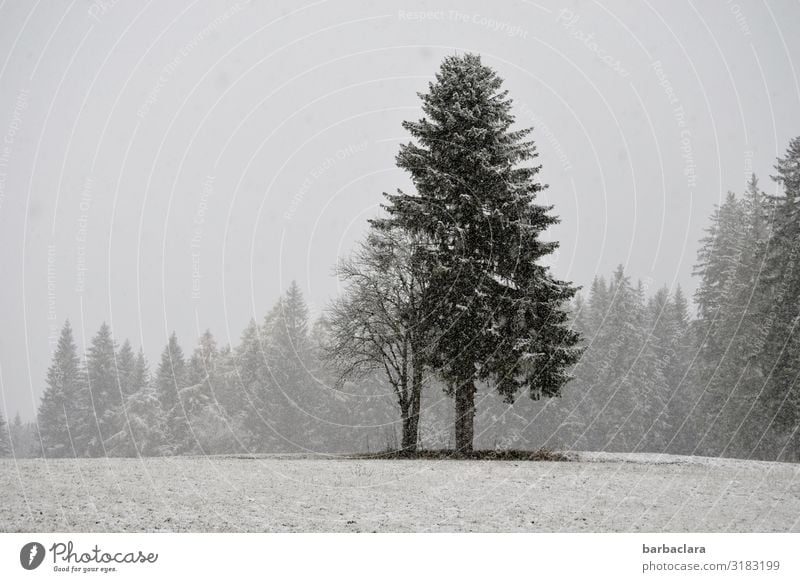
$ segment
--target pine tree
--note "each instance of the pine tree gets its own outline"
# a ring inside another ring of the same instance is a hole
[[[117,425],[119,409],[122,403],[122,388],[121,383],[127,381],[120,377],[116,359],[117,350],[108,325],[104,322],[92,340],[86,356],[86,365],[90,397],[89,413],[85,419],[86,424],[90,429],[91,436],[86,444],[86,454],[93,456],[107,455],[105,441],[118,432],[121,427]]]
[[[10,441],[15,457],[19,458],[28,456],[32,451],[26,446],[22,446],[25,440],[24,429],[19,412],[17,412],[12,423],[9,427],[9,435]]]
[[[270,396],[273,391],[268,390],[269,377],[266,362],[266,352],[261,330],[255,320],[251,320],[243,332],[240,341],[233,355],[233,382],[235,387],[232,392],[239,395],[243,413],[244,441],[251,452],[273,452],[278,450],[279,434],[272,414],[277,404]]]
[[[196,451],[205,454],[223,454],[247,451],[242,442],[245,433],[243,427],[245,416],[241,394],[235,392],[235,372],[232,353],[228,345],[219,350],[210,329],[205,331],[191,357],[187,366],[188,386],[184,391],[183,401],[190,418]]]
[[[0,458],[10,456],[12,451],[10,430],[1,410],[0,412]]]
[[[717,362],[723,357],[729,337],[719,332],[732,296],[735,292],[736,274],[740,264],[744,241],[743,237],[746,221],[742,206],[733,193],[728,193],[725,202],[716,208],[711,218],[711,224],[706,230],[707,235],[702,240],[693,274],[700,277],[701,281],[695,294],[701,333],[703,334],[701,347],[706,361]]]
[[[187,365],[187,387],[182,391],[181,396],[184,408],[190,418],[201,413],[204,409],[212,404],[214,390],[217,380],[218,349],[213,335],[210,330],[206,330],[200,339]]]
[[[672,321],[670,317],[671,304],[668,290],[663,286],[648,301],[641,281],[636,290],[635,334],[634,339],[638,344],[638,351],[632,364],[633,372],[629,379],[633,386],[637,407],[634,432],[637,441],[633,450],[664,452],[669,441],[667,417],[667,404],[670,397],[666,374],[666,363],[669,358],[669,341],[674,334]]]
[[[674,387],[684,380],[689,366],[689,359],[693,345],[691,338],[691,323],[688,300],[679,284],[673,294],[671,304],[672,309],[670,313],[674,335],[672,339],[673,353],[668,370],[669,385]]]
[[[796,299],[800,296],[800,190],[800,136],[791,140],[784,157],[778,159],[775,166],[776,173],[772,178],[783,190],[781,195],[769,197],[768,205],[773,217],[771,237],[766,252],[765,261],[763,325],[761,329],[765,338],[763,350],[757,356],[762,370],[767,378],[764,407],[773,414],[760,439],[772,440],[775,453],[782,459],[800,460],[800,391],[797,380],[800,369],[800,308]]]
[[[211,332],[207,330],[203,335],[189,362],[188,373],[190,388],[188,388],[191,403],[187,403],[197,451],[206,454],[221,454],[243,452],[247,451],[247,433],[244,427],[246,416],[246,402],[237,384],[234,356],[229,346],[218,348]]]
[[[301,292],[296,282],[292,281],[284,297],[279,300],[265,325],[264,333],[268,338],[270,366],[276,381],[285,388],[286,395],[297,407],[302,408],[304,403],[297,400],[301,395],[297,393],[308,381],[305,364],[308,354],[308,310]]]
[[[85,413],[82,409],[84,404],[88,399],[85,374],[81,367],[70,324],[67,320],[62,329],[47,375],[47,387],[42,396],[37,415],[40,453],[47,458],[60,458],[82,455],[85,425]]]
[[[698,310],[697,324],[700,362],[699,377],[703,390],[698,412],[704,420],[699,445],[706,454],[721,455],[729,436],[737,429],[741,400],[738,396],[742,383],[743,368],[746,362],[739,352],[742,337],[737,335],[741,321],[741,312],[737,304],[742,282],[742,267],[747,219],[742,202],[729,192],[724,203],[715,210],[706,237],[702,239],[694,274],[701,278],[695,297]]]
[[[636,422],[637,408],[641,403],[635,393],[641,389],[634,367],[642,345],[642,338],[640,334],[641,316],[641,298],[625,273],[623,266],[619,264],[608,287],[609,307],[602,327],[601,336],[602,355],[597,378],[603,389],[602,406],[592,421],[601,434],[594,433],[594,438],[605,439],[604,449],[624,451],[631,450],[636,441],[632,425]]]
[[[189,383],[201,383],[206,381],[214,376],[218,355],[218,350],[216,342],[210,330],[206,330],[200,338],[196,347],[188,363],[187,372]]]
[[[756,176],[752,175],[740,204],[744,216],[741,249],[735,283],[725,315],[725,331],[730,337],[725,367],[735,371],[737,381],[729,399],[733,405],[724,420],[725,431],[723,435],[721,454],[725,456],[750,457],[756,448],[764,423],[769,423],[769,414],[765,414],[763,392],[765,374],[758,364],[758,338],[761,334],[764,313],[763,274],[768,235],[765,196],[759,189]]]
[[[283,348],[300,356],[307,350],[308,323],[308,309],[298,284],[293,279],[285,295],[285,299],[280,303],[281,313],[281,323],[279,331],[286,340],[287,345]]]
[[[200,339],[187,365],[187,385],[181,392],[183,407],[190,421],[196,441],[193,452],[211,454],[219,452],[217,448],[228,445],[227,435],[230,431],[225,419],[224,412],[216,399],[215,392],[221,385],[218,371],[219,355],[216,342],[210,330],[206,330]]]
[[[585,339],[586,348],[574,369],[573,389],[563,397],[563,405],[559,407],[563,415],[558,425],[545,441],[548,447],[553,442],[566,448],[573,448],[580,446],[587,449],[586,442],[587,438],[586,429],[599,408],[596,396],[598,392],[597,372],[600,365],[598,332],[607,307],[599,305],[601,295],[606,296],[607,290],[603,278],[595,277],[589,291],[580,319],[575,319],[583,324],[575,328]],[[551,411],[554,407],[548,401],[547,410]]]
[[[151,413],[138,404],[143,398],[142,392],[149,389],[155,394],[150,385],[149,372],[144,354],[141,348],[135,356],[130,343],[127,339],[121,347],[117,356],[117,367],[119,382],[123,397],[115,412],[115,417],[112,424],[116,431],[106,442],[106,453],[111,456],[139,456],[138,452],[133,427],[147,422]],[[153,430],[161,430],[158,426]]]
[[[307,368],[309,357],[308,328],[308,308],[297,283],[292,281],[286,293],[266,316],[262,330],[263,346],[266,359],[265,381],[268,414],[273,426],[280,436],[280,442],[275,444],[285,450],[305,449],[311,444],[309,438],[314,428],[316,414],[315,397],[316,386]]]
[[[39,455],[40,453],[38,442],[38,435],[36,430],[35,423],[23,423],[20,416],[18,411],[9,427],[10,439],[14,458],[26,458]]]
[[[215,410],[219,419],[224,423],[227,433],[225,439],[226,452],[247,452],[250,442],[250,434],[246,427],[249,403],[239,384],[236,369],[236,351],[232,349],[230,345],[225,345],[219,351],[216,368],[217,372],[217,380],[214,386],[213,397]]]
[[[182,349],[178,343],[177,335],[173,332],[170,336],[167,345],[162,353],[161,359],[156,374],[155,383],[156,393],[164,416],[166,441],[164,448],[173,454],[180,454],[192,449],[194,443],[191,434],[189,420],[180,398],[180,393],[186,386],[186,367]]]
[[[135,359],[130,381],[131,393],[137,392],[151,383],[150,373],[146,357],[143,350],[140,347]]]
[[[572,389],[559,401],[549,401],[546,405],[548,412],[554,413],[556,408],[561,416],[556,426],[543,442],[549,447],[553,442],[564,448],[593,448],[587,445],[587,427],[602,406],[597,395],[601,390],[598,380],[598,370],[602,364],[600,347],[603,343],[599,336],[602,326],[603,319],[607,314],[607,288],[603,277],[595,277],[590,287],[587,300],[582,302],[576,294],[574,323],[576,331],[585,339],[586,348],[574,369],[574,377]]]
[[[698,364],[693,371],[693,379],[699,383],[698,405],[694,409],[692,422],[701,437],[694,452],[717,455],[751,457],[762,442],[763,427],[772,423],[765,382],[775,361],[768,341],[775,338],[764,332],[775,318],[773,300],[770,296],[770,281],[774,282],[776,270],[770,270],[768,250],[773,244],[769,239],[769,204],[753,174],[741,199],[730,193],[712,217],[712,222],[702,243],[695,272],[701,279],[696,296],[699,316],[695,326],[699,334]]]
[[[122,456],[157,456],[174,453],[175,449],[169,446],[169,434],[167,429],[166,420],[155,386],[151,384],[146,384],[139,390],[128,396],[125,401],[126,419],[124,430],[119,441],[115,442],[116,447],[112,448],[112,454]]]
[[[488,381],[509,401],[523,388],[534,398],[559,395],[562,386],[570,379],[569,368],[579,358],[578,335],[568,327],[567,304],[576,291],[570,284],[554,279],[538,261],[555,250],[558,243],[540,241],[539,234],[558,221],[545,206],[535,204],[536,195],[545,187],[535,179],[540,167],[523,165],[537,156],[533,142],[525,141],[531,130],[512,131],[511,101],[501,87],[502,81],[492,69],[483,65],[477,55],[446,57],[427,94],[420,94],[425,117],[417,122],[405,121],[403,125],[417,141],[401,146],[396,165],[410,173],[417,193],[388,195],[388,218],[373,222],[378,228],[395,226],[431,240],[426,256],[437,296],[427,304],[435,307],[430,318],[439,338],[430,359],[456,399],[455,432],[457,450],[464,452],[472,451],[476,381]]]
[[[673,316],[674,310],[668,287],[662,286],[647,302],[648,318],[651,324],[650,334],[651,338],[650,342],[662,370],[666,370],[672,355],[672,343],[677,332],[676,328],[677,324]]]
[[[677,286],[673,294],[668,314],[673,335],[669,341],[669,350],[664,372],[670,393],[667,405],[667,419],[669,439],[666,452],[673,453],[688,454],[695,450],[697,440],[694,436],[700,433],[699,427],[694,425],[691,419],[702,394],[697,388],[700,383],[696,380],[695,373],[691,366],[696,344],[695,340],[696,334],[690,318],[688,301],[681,287]]]
[[[575,296],[572,302],[571,309],[571,320],[573,328],[583,336],[589,328],[590,307],[583,294],[579,292]]]
[[[173,452],[167,445],[166,422],[157,391],[150,379],[146,358],[141,348],[135,357],[129,377],[128,385],[130,392],[126,395],[120,410],[118,423],[119,431],[107,441],[107,451],[109,455],[127,457],[156,456]]]
[[[129,341],[125,339],[116,356],[116,369],[119,383],[119,387],[123,396],[128,396],[140,387],[136,382],[135,374],[136,356]]]
[[[599,277],[595,276],[591,285],[589,299],[590,314],[587,323],[596,334],[600,330],[608,314],[611,298],[608,285],[604,277]]]

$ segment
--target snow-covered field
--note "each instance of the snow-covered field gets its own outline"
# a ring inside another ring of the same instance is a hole
[[[348,460],[274,457],[253,459],[224,457],[196,458],[62,460],[0,460],[0,531],[300,531],[570,531],[721,531],[800,531],[800,465],[655,455],[580,453],[575,462]]]

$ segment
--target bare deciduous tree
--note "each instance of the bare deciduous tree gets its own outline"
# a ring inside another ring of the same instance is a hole
[[[376,370],[383,371],[394,391],[402,419],[402,452],[413,453],[417,446],[421,396],[424,380],[424,351],[427,343],[422,330],[425,277],[418,267],[417,257],[423,248],[415,238],[396,230],[373,230],[352,255],[337,266],[336,274],[346,285],[344,294],[332,303],[327,317],[330,329],[329,343],[324,351],[324,357],[336,370],[339,387],[349,380],[357,380]]]

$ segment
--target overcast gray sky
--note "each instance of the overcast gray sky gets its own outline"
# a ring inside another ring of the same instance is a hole
[[[729,190],[742,191],[747,173],[758,173],[767,192],[775,189],[768,176],[775,158],[800,131],[799,36],[800,6],[797,2],[575,2],[566,9],[546,1],[470,2],[267,1],[114,2],[13,0],[0,3],[0,364],[2,410],[33,419],[55,339],[65,318],[71,319],[81,349],[105,319],[117,337],[143,346],[153,365],[173,329],[188,353],[202,329],[211,328],[220,343],[235,343],[250,317],[260,319],[294,278],[317,313],[338,290],[330,268],[364,233],[367,219],[378,213],[382,192],[410,186],[407,177],[393,166],[399,142],[407,139],[400,121],[420,116],[418,91],[424,91],[444,55],[474,50],[506,80],[520,125],[535,126],[546,196],[563,222],[549,233],[562,244],[552,263],[555,274],[583,285],[622,262],[632,276],[652,285],[695,287],[690,275],[698,240],[714,204]]]

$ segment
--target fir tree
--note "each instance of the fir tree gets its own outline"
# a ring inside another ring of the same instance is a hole
[[[276,382],[283,387],[288,400],[300,409],[304,406],[298,391],[307,384],[308,378],[305,364],[308,354],[308,310],[301,292],[296,282],[292,281],[284,297],[280,299],[268,317],[263,330],[268,343],[268,358],[272,374]]]
[[[800,136],[791,140],[784,157],[777,159],[773,180],[782,188],[782,195],[769,197],[768,204],[773,217],[771,236],[765,256],[765,292],[762,329],[765,339],[763,350],[758,355],[760,366],[768,379],[764,396],[766,409],[771,412],[771,421],[759,440],[770,439],[781,458],[797,460],[800,456],[800,391],[797,380],[800,369],[800,308],[796,299],[800,296],[800,188]]]
[[[699,333],[699,359],[695,377],[700,389],[698,404],[693,413],[693,423],[700,436],[698,444],[706,454],[749,457],[757,447],[762,433],[761,427],[770,423],[768,405],[765,409],[764,385],[771,366],[765,354],[771,350],[761,350],[765,343],[764,322],[769,320],[768,313],[774,309],[769,295],[768,240],[767,199],[759,189],[756,177],[752,176],[742,199],[729,192],[725,201],[714,213],[707,237],[702,240],[695,272],[701,279],[696,296],[699,316],[695,326]]]
[[[187,371],[188,381],[191,383],[201,383],[206,381],[214,376],[218,355],[218,351],[216,342],[210,330],[206,330],[200,338],[196,347],[188,363]]]
[[[0,457],[5,457],[10,456],[12,451],[10,430],[1,410],[0,413]]]
[[[121,435],[123,439],[119,442],[119,448],[112,449],[113,453],[123,456],[157,456],[174,452],[174,448],[169,447],[169,433],[166,425],[166,421],[155,386],[147,384],[137,391],[127,397],[125,402],[126,414],[125,432]]]
[[[126,395],[120,410],[118,425],[120,429],[107,443],[108,454],[114,456],[136,457],[141,456],[156,456],[172,452],[167,443],[166,422],[157,391],[154,385],[150,380],[148,366],[143,352],[141,348],[135,357],[130,375],[130,392]]]
[[[120,349],[117,358],[119,380],[123,398],[115,413],[113,425],[117,432],[110,438],[107,444],[107,454],[114,456],[137,456],[141,453],[137,450],[134,428],[150,421],[152,413],[141,405],[144,390],[150,390],[154,396],[155,392],[150,384],[149,373],[145,356],[141,348],[135,356],[127,339]],[[164,428],[154,426],[154,431],[158,432]],[[140,427],[139,432],[143,432]]]
[[[715,210],[706,237],[702,239],[694,272],[701,279],[695,295],[698,312],[697,330],[699,334],[700,380],[703,386],[699,412],[704,421],[699,445],[712,454],[721,455],[726,440],[738,423],[740,400],[733,397],[741,386],[744,361],[739,353],[741,336],[737,336],[742,316],[737,305],[742,283],[742,266],[747,218],[740,200],[732,193],[728,193],[724,203]]]
[[[606,362],[603,357],[603,347],[607,345],[603,323],[608,314],[608,289],[603,277],[595,277],[590,287],[584,315],[580,318],[583,328],[576,328],[585,339],[586,348],[575,368],[575,388],[565,398],[565,414],[554,434],[549,436],[548,441],[555,439],[560,443],[566,443],[569,448],[579,447],[592,448],[591,444],[597,440],[590,435],[592,419],[597,418],[605,400],[605,385],[599,378],[601,373],[605,373]]]
[[[696,334],[690,318],[688,301],[681,287],[677,286],[673,294],[668,314],[673,335],[669,341],[669,349],[664,371],[670,394],[667,405],[667,419],[669,439],[666,452],[688,454],[695,450],[696,442],[694,436],[700,431],[689,422],[700,398],[699,392],[696,388],[698,383],[691,365],[696,345],[695,340]]]
[[[630,278],[625,274],[623,266],[619,265],[609,285],[608,291],[610,302],[601,335],[605,339],[601,343],[603,351],[597,379],[601,384],[605,393],[602,406],[592,421],[602,433],[596,437],[607,439],[603,449],[618,450],[631,450],[637,441],[634,428],[640,414],[638,408],[642,403],[637,393],[643,390],[640,374],[636,374],[635,365],[643,347],[641,294],[630,284]]]
[[[249,442],[250,436],[246,428],[249,407],[252,402],[243,389],[238,375],[237,360],[238,347],[233,350],[230,345],[224,345],[218,352],[216,368],[216,379],[213,387],[212,404],[216,409],[219,416],[230,428],[237,443],[237,450],[246,450],[245,444]]]
[[[228,345],[219,350],[210,330],[206,330],[200,339],[187,366],[188,386],[183,392],[184,406],[190,418],[196,452],[207,454],[220,454],[246,451],[241,439],[246,435],[243,429],[244,417],[243,399],[235,391],[233,357]]]
[[[637,435],[634,450],[664,452],[669,441],[666,415],[669,392],[666,376],[666,363],[669,357],[669,342],[674,333],[670,315],[671,307],[668,289],[662,287],[648,301],[641,281],[636,288],[635,334],[633,350],[637,353],[632,363],[633,373],[629,375],[628,382],[632,384],[637,405],[634,431]]]
[[[535,204],[537,194],[545,187],[535,179],[540,167],[525,165],[537,156],[533,142],[525,141],[531,130],[512,130],[511,101],[501,87],[502,81],[492,69],[483,65],[477,55],[446,57],[427,93],[420,95],[425,118],[402,124],[418,142],[402,145],[396,163],[411,174],[417,193],[388,195],[388,218],[374,222],[379,227],[395,226],[432,241],[425,255],[437,297],[426,304],[433,306],[429,320],[438,338],[430,360],[455,397],[455,433],[458,451],[472,451],[476,381],[488,381],[509,401],[523,388],[534,398],[557,395],[570,377],[568,370],[579,358],[578,335],[568,327],[567,304],[576,291],[570,284],[555,279],[538,261],[555,250],[558,243],[541,241],[539,234],[558,221],[545,206]]]
[[[192,452],[208,454],[216,452],[216,448],[223,445],[227,429],[223,411],[215,397],[215,391],[219,386],[218,364],[219,356],[216,342],[210,330],[206,330],[199,340],[198,344],[187,364],[187,385],[181,392],[182,407],[190,420],[197,445]]]
[[[181,391],[186,387],[186,367],[182,349],[178,343],[177,335],[173,332],[170,336],[167,345],[162,353],[161,359],[156,373],[155,384],[156,392],[164,417],[165,427],[166,449],[175,454],[180,454],[192,448],[193,444],[191,436],[189,421],[180,398]]]
[[[67,320],[62,329],[47,375],[47,386],[42,396],[37,415],[37,422],[40,441],[39,445],[41,454],[47,458],[59,458],[83,455],[83,431],[85,427],[85,413],[82,409],[84,403],[88,401],[86,390],[86,379],[81,367],[70,324]]]
[[[40,448],[38,434],[35,423],[29,422],[23,423],[18,411],[9,427],[13,456],[18,459],[28,457],[38,456],[41,453]]]
[[[12,423],[9,427],[10,439],[13,454],[15,458],[23,458],[32,456],[36,452],[36,448],[35,444],[36,440],[33,428],[30,423],[23,424],[19,412],[17,412]]]
[[[210,330],[206,330],[200,339],[187,365],[187,387],[182,390],[181,397],[184,409],[190,418],[201,413],[204,409],[212,404],[214,388],[217,383],[217,375],[218,353],[216,342]]]
[[[262,339],[262,333],[255,320],[251,320],[243,332],[240,341],[233,355],[233,382],[235,387],[232,393],[239,395],[243,413],[244,440],[251,452],[263,452],[274,451],[279,438],[271,408],[276,405],[268,390],[269,377],[266,370],[265,351]]]
[[[308,309],[300,289],[296,281],[292,281],[285,295],[285,299],[280,303],[281,317],[280,327],[276,331],[282,335],[286,343],[284,349],[300,356],[304,354],[307,348],[308,324]]]
[[[683,380],[688,366],[688,358],[692,345],[690,340],[691,336],[691,320],[689,312],[689,303],[680,285],[677,285],[672,297],[670,315],[674,332],[672,343],[674,347],[673,357],[670,361],[669,371],[670,385],[675,386]]]
[[[693,274],[700,277],[700,283],[695,295],[702,337],[701,345],[706,361],[719,361],[724,355],[727,337],[719,333],[720,323],[726,316],[725,311],[735,291],[737,270],[739,267],[743,250],[743,236],[746,220],[741,203],[733,193],[728,193],[725,202],[717,208],[712,216],[710,225],[706,230],[707,235],[702,240]]]
[[[599,277],[595,276],[591,285],[589,299],[590,314],[587,323],[596,333],[601,329],[609,310],[611,298],[608,285],[604,277]]]
[[[123,396],[127,396],[136,391],[142,385],[138,384],[135,376],[136,356],[129,341],[126,339],[120,347],[116,357],[116,369],[119,383],[119,387]]]
[[[90,398],[89,413],[85,419],[91,435],[86,445],[86,454],[93,456],[106,455],[105,441],[119,431],[118,420],[119,409],[122,403],[122,384],[128,380],[120,377],[116,359],[116,346],[109,326],[104,322],[92,340],[86,356],[86,364]]]
[[[674,309],[668,287],[662,286],[647,302],[648,319],[651,323],[650,343],[662,370],[666,370],[672,355],[672,343],[677,333],[677,323],[674,318]]]
[[[730,336],[725,366],[736,374],[736,383],[729,399],[731,405],[724,421],[721,455],[726,456],[749,457],[757,446],[762,426],[769,421],[769,414],[765,414],[763,392],[765,375],[758,362],[758,338],[763,327],[764,299],[764,282],[763,278],[768,238],[766,198],[759,188],[756,176],[752,175],[740,204],[744,216],[740,258],[735,283],[725,315],[726,325],[720,327]]]
[[[136,356],[134,363],[130,381],[131,393],[134,393],[149,385],[151,380],[148,364],[143,350],[140,348]]]
[[[213,406],[219,422],[224,424],[229,435],[225,437],[228,452],[246,452],[250,443],[250,434],[246,427],[249,402],[240,386],[236,369],[236,351],[232,349],[230,345],[226,345],[219,349],[216,368],[217,379],[213,387]]]
[[[308,331],[308,308],[297,283],[292,281],[286,293],[266,316],[261,332],[266,366],[265,372],[266,404],[271,424],[281,437],[276,445],[285,450],[305,449],[310,444],[309,437],[314,429],[316,413],[315,393],[316,386],[306,366],[309,356]]]

